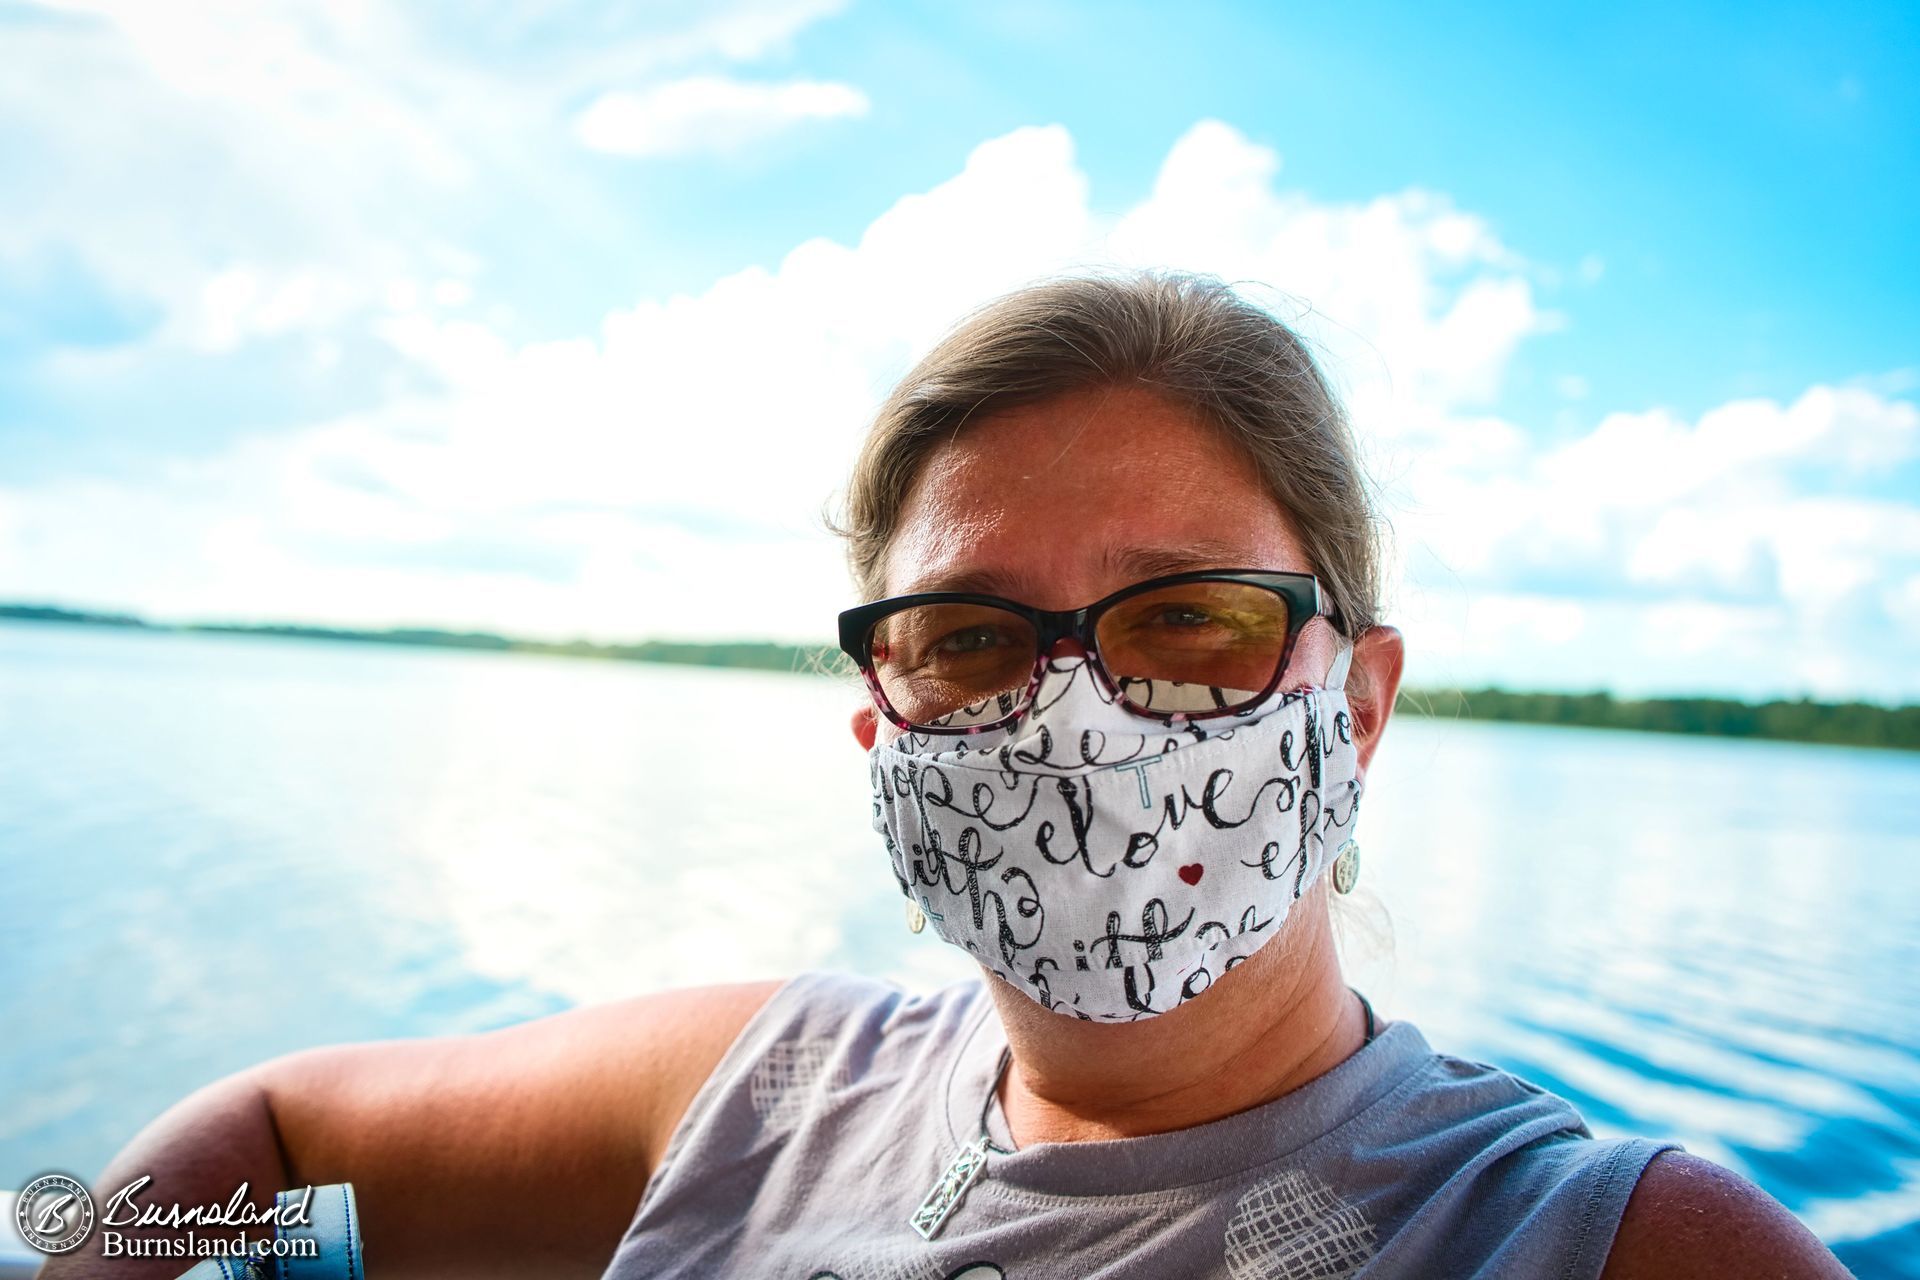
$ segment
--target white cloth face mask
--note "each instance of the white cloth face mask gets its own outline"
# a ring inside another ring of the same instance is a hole
[[[883,836],[899,883],[939,935],[1057,1014],[1120,1023],[1166,1012],[1199,993],[1278,934],[1293,904],[1311,887],[1352,834],[1362,787],[1343,680],[1352,654],[1343,644],[1324,685],[1275,694],[1240,714],[1178,725],[1160,724],[1117,705],[1083,657],[1050,660],[1029,711],[1008,728],[970,737],[908,733],[869,752],[876,829]]]

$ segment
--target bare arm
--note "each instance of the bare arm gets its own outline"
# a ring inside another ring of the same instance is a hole
[[[1848,1280],[1849,1274],[1830,1251],[1780,1204],[1740,1175],[1698,1157],[1670,1150],[1650,1161],[1625,1210],[1601,1280]]]
[[[102,1197],[142,1174],[154,1176],[142,1199],[159,1204],[224,1203],[243,1179],[268,1200],[280,1188],[348,1181],[355,1185],[370,1273],[381,1276],[599,1276],[681,1117],[738,1032],[778,987],[776,982],[672,992],[562,1014],[485,1035],[324,1048],[278,1059],[205,1088],[171,1109],[134,1139],[97,1182]],[[104,1277],[175,1277],[189,1265],[177,1259],[101,1259],[97,1232],[86,1253],[56,1260],[42,1273],[46,1280]]]

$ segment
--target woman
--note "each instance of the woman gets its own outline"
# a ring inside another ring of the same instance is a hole
[[[845,534],[866,604],[842,616],[842,642],[869,684],[852,732],[871,759],[875,819],[911,917],[980,959],[984,979],[917,1000],[862,979],[823,977],[656,995],[468,1039],[329,1048],[270,1063],[193,1095],[135,1140],[101,1184],[150,1172],[171,1199],[222,1199],[241,1178],[258,1188],[353,1181],[376,1274],[876,1277],[1841,1276],[1845,1271],[1784,1209],[1737,1176],[1659,1143],[1594,1141],[1567,1104],[1499,1071],[1434,1054],[1410,1024],[1385,1024],[1341,979],[1328,902],[1358,874],[1354,822],[1401,676],[1402,638],[1378,619],[1375,531],[1345,419],[1295,336],[1214,281],[1152,275],[1056,282],[1019,292],[977,313],[910,372],[881,410],[852,481]],[[165,1265],[68,1262],[47,1274],[160,1274]]]

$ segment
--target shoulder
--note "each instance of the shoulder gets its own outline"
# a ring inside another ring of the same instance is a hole
[[[1595,1139],[1573,1105],[1523,1078],[1480,1063],[1434,1054],[1393,1099],[1393,1124],[1417,1135],[1433,1162],[1430,1176],[1445,1176],[1442,1187],[1428,1194],[1420,1213],[1452,1223],[1448,1246],[1455,1260],[1528,1255],[1550,1243],[1562,1261],[1558,1273],[1614,1280],[1663,1280],[1668,1277],[1845,1277],[1846,1271],[1788,1211],[1742,1177],[1663,1143],[1637,1138]],[[1475,1270],[1463,1264],[1447,1272]]]
[[[783,1062],[804,1061],[836,1078],[881,1078],[906,1073],[951,1051],[988,999],[979,980],[955,984],[926,994],[913,994],[892,983],[837,972],[807,972],[790,979],[764,1000],[700,1073],[708,1092],[720,1091],[749,1080],[770,1058]]]
[[[649,1152],[663,1156],[682,1127],[701,1125],[729,1102],[765,1105],[770,1091],[789,1092],[797,1079],[835,1085],[864,1080],[876,1085],[917,1075],[951,1049],[986,997],[978,980],[915,996],[891,983],[840,973],[808,971],[782,983],[675,993],[670,998],[678,1003],[664,1037],[672,1049],[671,1089],[659,1093],[650,1126]],[[653,1033],[663,1030],[657,1012],[646,1019]],[[657,1061],[662,1048],[648,1051]]]
[[[1601,1280],[1659,1280],[1666,1277],[1834,1277],[1844,1279],[1849,1272],[1787,1209],[1739,1174],[1678,1150],[1663,1152],[1647,1165],[1622,1216]]]
[[[666,991],[618,1003],[603,1010],[584,1010],[590,1043],[581,1047],[603,1049],[598,1059],[607,1075],[609,1090],[640,1100],[643,1161],[649,1169],[657,1165],[677,1124],[709,1077],[747,1027],[781,996],[792,983],[773,980]],[[647,1083],[643,1094],[632,1088],[638,1079]]]
[[[843,974],[810,971],[788,979],[667,991],[547,1020],[544,1036],[556,1045],[575,1040],[575,1049],[601,1064],[609,1088],[639,1102],[647,1167],[657,1166],[677,1129],[716,1080],[753,1068],[784,1043],[801,1042],[816,1056],[826,1044],[842,1044],[870,1034],[909,1001],[895,986]],[[567,1028],[567,1017],[579,1017],[580,1027]]]

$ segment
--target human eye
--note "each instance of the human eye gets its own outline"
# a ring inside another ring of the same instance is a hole
[[[1214,611],[1197,604],[1171,603],[1159,606],[1146,621],[1150,625],[1179,629],[1183,628],[1190,629],[1217,623],[1218,619]]]
[[[1153,602],[1135,612],[1129,620],[1129,630],[1137,637],[1171,643],[1190,643],[1226,635],[1235,628],[1229,612],[1207,602],[1198,600],[1163,600]]]
[[[1110,641],[1118,644],[1123,634],[1125,643],[1148,648],[1179,649],[1240,647],[1252,643],[1267,643],[1274,625],[1269,611],[1247,607],[1231,600],[1216,598],[1219,593],[1204,595],[1179,595],[1143,600],[1117,620]]]
[[[1011,645],[1012,640],[1003,627],[982,623],[959,628],[945,635],[930,648],[935,655],[964,656],[985,653]]]

